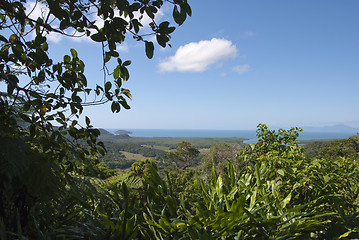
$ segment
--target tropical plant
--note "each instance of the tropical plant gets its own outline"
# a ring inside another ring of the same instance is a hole
[[[192,161],[196,159],[200,153],[196,148],[191,145],[191,143],[184,141],[180,142],[182,143],[178,143],[178,148],[174,151],[168,152],[167,155],[174,163],[176,167],[180,166],[184,169],[190,166]]]
[[[121,108],[130,109],[126,99],[132,98],[129,90],[121,86],[129,79],[128,67],[132,61],[124,61],[120,58],[117,46],[125,41],[125,37],[129,35],[144,43],[146,56],[152,59],[154,51],[154,45],[142,31],[141,18],[150,17],[150,28],[160,46],[166,47],[175,28],[168,20],[160,23],[155,21],[155,16],[165,3],[173,5],[173,20],[180,26],[190,14],[191,10],[186,0],[162,1],[93,0],[89,1],[71,0],[58,1],[50,0],[41,1],[11,0],[2,0],[0,4],[0,80],[5,86],[7,91],[0,94],[0,138],[2,145],[0,168],[0,225],[1,239],[19,239],[27,237],[32,239],[60,237],[70,233],[70,227],[63,227],[65,222],[71,222],[71,226],[81,227],[84,234],[91,233],[84,222],[92,220],[95,227],[99,219],[96,208],[106,208],[109,199],[101,200],[103,186],[97,182],[98,179],[86,175],[105,177],[110,174],[110,170],[98,163],[98,156],[105,153],[104,143],[96,141],[101,131],[93,128],[88,117],[84,117],[85,127],[79,124],[84,107],[110,102],[112,112],[119,112]],[[102,51],[104,79],[91,89],[87,83],[85,64],[75,49],[71,49],[57,62],[51,58],[51,46],[47,40],[55,34],[70,38],[75,37],[86,37],[99,44]],[[32,13],[37,7],[41,8],[39,17]],[[113,70],[108,68],[114,64]]]
[[[358,163],[353,159],[342,158],[330,159],[307,159],[298,145],[296,139],[298,133],[296,129],[274,131],[270,130],[264,125],[260,125],[257,132],[258,143],[250,145],[240,153],[239,160],[243,163],[243,167],[239,172],[235,171],[233,165],[229,162],[227,175],[218,175],[213,167],[210,181],[207,186],[204,181],[200,181],[198,190],[202,192],[203,202],[197,205],[197,214],[189,221],[195,225],[202,237],[217,239],[223,238],[236,239],[338,239],[348,237],[357,237],[358,231],[357,211],[358,207]]]

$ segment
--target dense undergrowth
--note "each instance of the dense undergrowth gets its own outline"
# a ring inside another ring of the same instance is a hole
[[[358,199],[358,153],[355,147],[359,145],[358,136],[335,142],[323,149],[314,157],[306,156],[296,140],[299,129],[272,131],[265,125],[259,125],[257,131],[258,143],[249,145],[239,153],[235,162],[228,161],[227,166],[220,171],[214,165],[210,171],[190,169],[186,170],[173,168],[159,173],[156,166],[156,162],[149,159],[133,165],[131,171],[120,176],[107,177],[108,169],[100,166],[95,160],[84,161],[76,160],[56,162],[56,155],[50,155],[30,144],[26,137],[26,132],[21,135],[1,135],[2,152],[0,174],[1,180],[0,225],[1,239],[348,239],[359,238]]]

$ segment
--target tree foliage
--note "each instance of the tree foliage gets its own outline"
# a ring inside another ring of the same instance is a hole
[[[225,172],[228,165],[228,161],[231,161],[233,164],[237,166],[237,156],[240,151],[243,147],[239,144],[235,144],[219,143],[221,144],[217,144],[210,148],[209,152],[201,159],[201,167],[204,171],[209,172],[211,171],[212,167],[213,165],[218,173],[222,173]]]
[[[154,18],[165,2],[173,5],[173,17],[176,23],[181,24],[185,21],[187,15],[191,15],[191,9],[185,0],[173,1],[129,1],[125,0],[87,1],[34,1],[34,9],[26,9],[25,6],[30,6],[29,2],[24,0],[15,1],[5,0],[0,3],[1,32],[0,39],[1,54],[0,69],[0,80],[7,85],[7,93],[1,95],[0,102],[2,120],[2,129],[10,131],[17,127],[20,119],[29,125],[30,136],[34,138],[47,138],[44,140],[60,139],[63,134],[68,134],[75,139],[86,139],[91,148],[92,153],[100,151],[103,145],[97,146],[95,139],[99,134],[98,130],[93,130],[89,118],[85,117],[86,127],[78,129],[78,120],[85,106],[100,104],[111,102],[111,108],[113,112],[119,112],[121,108],[130,109],[127,100],[132,98],[129,90],[122,87],[123,83],[129,80],[129,72],[127,68],[131,63],[120,58],[117,46],[125,41],[126,36],[131,35],[137,40],[145,42],[147,57],[152,58],[154,49],[153,43],[145,39],[148,34],[142,34],[140,30],[144,27],[141,22],[142,17],[147,17],[151,19],[150,27],[160,46],[166,47],[170,39],[170,34],[176,29],[167,21],[158,24]],[[98,82],[95,88],[89,89],[85,71],[85,62],[81,60],[76,50],[71,48],[70,54],[63,56],[62,61],[56,62],[50,57],[48,39],[50,34],[58,34],[69,37],[90,37],[93,41],[101,43],[102,51],[104,79],[102,83]],[[44,4],[42,14],[36,20],[31,14],[37,6]],[[114,68],[110,70],[107,66],[110,61],[116,63]],[[61,127],[54,132],[53,125],[54,121]],[[97,22],[92,13],[96,12]]]
[[[200,153],[197,148],[192,147],[191,143],[184,141],[180,142],[182,143],[178,143],[178,146],[176,150],[174,151],[168,152],[167,155],[176,165],[177,167],[180,165],[184,167],[182,168],[187,168],[191,163],[191,161],[195,159]]]
[[[149,169],[139,193],[144,195],[148,200],[143,202],[141,197],[135,200],[139,205],[133,203],[136,192],[130,193],[131,199],[131,214],[127,215],[127,222],[136,221],[136,227],[142,231],[132,231],[134,238],[171,239],[354,239],[359,237],[358,208],[358,172],[359,168],[357,158],[338,157],[329,159],[317,158],[309,158],[304,155],[294,136],[298,134],[297,129],[283,130],[277,132],[270,130],[265,125],[259,125],[258,134],[263,137],[256,144],[252,144],[243,149],[238,156],[238,161],[243,164],[241,169],[236,170],[230,161],[226,171],[219,176],[213,166],[207,183],[200,179],[195,182],[193,188],[179,190],[177,186],[183,178],[193,178],[190,172],[171,173],[162,179],[153,168]],[[148,191],[141,192],[142,187]],[[182,192],[178,196],[176,191]],[[290,143],[286,140],[291,137]],[[113,226],[117,226],[113,220]],[[110,232],[115,233],[117,229]]]
[[[0,139],[3,144],[0,162],[0,209],[0,226],[1,238],[7,239],[27,237],[31,239],[50,238],[62,238],[64,222],[68,221],[74,227],[66,226],[67,235],[79,225],[79,221],[83,223],[95,216],[96,208],[100,209],[110,202],[110,197],[100,197],[102,201],[96,203],[94,195],[103,196],[103,182],[99,179],[113,174],[109,169],[98,162],[98,156],[105,154],[105,148],[102,142],[97,141],[100,131],[92,127],[90,119],[81,115],[85,107],[109,103],[113,112],[118,112],[122,109],[130,109],[127,100],[132,98],[130,91],[122,86],[130,77],[128,67],[132,61],[121,59],[117,47],[125,41],[128,36],[144,43],[146,56],[152,59],[154,52],[154,44],[149,40],[151,35],[155,35],[157,43],[163,47],[167,47],[176,25],[181,25],[191,13],[191,9],[186,0],[166,1],[91,0],[87,1],[76,0],[46,1],[2,0],[0,5],[0,82],[5,91],[0,93]],[[84,37],[96,42],[102,50],[103,79],[91,88],[86,73],[86,63],[73,47],[57,61],[51,57],[51,46],[48,39],[56,34],[68,38]],[[156,16],[165,3],[172,6],[174,24],[167,21],[157,23]],[[144,33],[141,21],[145,17],[149,17],[151,33]],[[33,14],[40,7],[40,15]],[[83,120],[85,125],[78,124]]]

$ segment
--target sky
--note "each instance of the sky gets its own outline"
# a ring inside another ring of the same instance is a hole
[[[122,86],[131,90],[133,100],[128,102],[132,110],[122,110],[117,114],[111,113],[110,104],[86,108],[83,114],[90,117],[92,124],[96,127],[118,129],[253,129],[260,123],[265,123],[270,126],[287,128],[291,126],[324,126],[342,124],[353,127],[359,128],[359,113],[358,109],[359,97],[359,1],[355,0],[336,1],[284,0],[255,0],[195,1],[188,0],[193,12],[191,17],[173,33],[170,43],[173,47],[164,49],[156,44],[154,58],[149,60],[145,55],[144,44],[133,40],[128,35],[126,42],[118,47],[122,60],[131,60],[132,64],[128,67],[131,79]],[[50,52],[55,59],[69,53],[71,47],[76,49],[86,65],[86,75],[90,84],[101,83],[103,74],[101,70],[101,50],[100,46],[85,39],[66,39],[54,35],[50,37]],[[167,6],[160,12],[157,20],[164,21],[171,19],[171,8]]]

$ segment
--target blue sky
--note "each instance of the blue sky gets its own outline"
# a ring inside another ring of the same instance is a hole
[[[333,1],[329,0],[323,1],[295,0],[291,1],[277,0],[273,1],[261,0],[189,1],[193,14],[181,27],[177,28],[171,39],[172,48],[161,49],[157,44],[154,57],[150,60],[146,58],[143,44],[133,41],[130,36],[125,44],[120,47],[123,60],[129,59],[133,61],[130,67],[130,80],[123,86],[130,89],[134,99],[129,102],[131,110],[124,110],[117,114],[112,113],[109,105],[87,108],[84,114],[90,117],[94,127],[128,129],[140,128],[147,129],[254,129],[259,122],[275,127],[306,126],[321,126],[343,124],[359,128],[358,94],[359,84],[359,0]],[[50,50],[55,58],[68,54],[71,47],[77,49],[80,57],[85,61],[87,77],[91,84],[102,81],[101,62],[101,50],[99,45],[85,40],[77,41],[53,37]],[[165,8],[161,13],[160,20],[168,20],[172,12]]]

